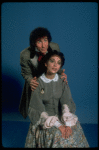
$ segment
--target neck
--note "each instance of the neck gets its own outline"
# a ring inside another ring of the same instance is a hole
[[[53,79],[55,76],[56,75],[48,72],[46,72],[45,76],[49,79]]]

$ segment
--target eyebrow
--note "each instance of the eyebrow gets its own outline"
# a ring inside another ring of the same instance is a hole
[[[38,38],[36,41],[36,42],[41,40],[41,38]]]
[[[50,58],[50,59],[55,60],[54,58]],[[58,60],[58,61],[62,61],[60,60],[62,59]]]
[[[48,38],[47,37],[43,37],[43,39],[47,39],[48,41]]]
[[[49,38],[44,36],[42,37],[37,39],[36,41],[40,41],[43,37],[43,39],[47,39]]]

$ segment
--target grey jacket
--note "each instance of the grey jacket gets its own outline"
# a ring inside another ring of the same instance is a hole
[[[30,47],[29,47],[25,49],[20,53],[20,57],[21,73],[22,75],[25,80],[25,82],[21,98],[19,107],[19,111],[25,119],[27,117],[29,104],[31,95],[31,91],[30,84],[31,78],[32,80],[34,76],[36,76],[38,69],[38,56],[36,52],[35,52],[35,48],[32,52],[30,49]],[[60,51],[59,45],[56,43],[50,42],[49,46],[49,50],[55,50]],[[35,53],[33,53],[34,51]]]
[[[39,85],[35,91],[33,92],[32,92],[30,100],[29,109],[29,113],[28,113],[30,120],[34,126],[39,120],[42,112],[48,112],[46,113],[50,116],[54,116],[57,115],[59,118],[60,120],[62,112],[62,107],[64,104],[68,105],[69,109],[71,113],[75,113],[76,107],[74,101],[73,101],[69,86],[70,85],[66,85],[66,83],[59,77],[58,81],[51,81],[50,83],[46,83],[39,77],[38,79]],[[42,90],[43,88],[43,92],[42,94]]]

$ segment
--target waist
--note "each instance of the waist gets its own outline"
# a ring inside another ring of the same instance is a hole
[[[58,116],[59,111],[58,110],[58,106],[50,104],[46,104],[45,107],[45,109],[49,116],[53,116],[57,114]]]

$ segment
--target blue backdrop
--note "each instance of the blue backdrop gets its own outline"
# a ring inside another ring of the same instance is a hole
[[[52,41],[58,43],[62,52],[64,53],[66,60],[64,67],[68,79],[68,83],[70,87],[73,99],[76,104],[76,113],[81,123],[98,123],[98,4],[94,2],[18,2],[9,2],[1,4],[1,45],[2,67],[2,113],[7,112],[5,113],[12,112],[18,112],[18,109],[24,83],[24,79],[21,75],[20,58],[20,52],[24,49],[29,46],[29,36],[31,31],[35,28],[39,26],[48,28],[51,33],[52,37]]]

